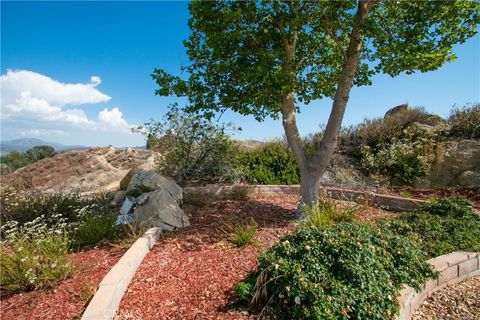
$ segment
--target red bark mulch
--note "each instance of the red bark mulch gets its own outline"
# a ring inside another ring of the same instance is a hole
[[[121,302],[117,319],[232,319],[256,319],[256,316],[231,308],[234,284],[242,279],[257,267],[257,254],[265,250],[296,227],[293,218],[298,196],[294,195],[256,195],[245,201],[222,200],[213,202],[207,207],[200,209],[192,207],[184,208],[191,216],[190,227],[164,235],[145,258],[135,274]],[[257,239],[260,246],[249,245],[239,250],[225,241],[226,235],[222,230],[224,223],[233,220],[254,218],[258,225]],[[359,218],[364,219],[389,215],[380,209],[368,208],[359,212]]]
[[[108,246],[101,247],[70,254],[71,260],[75,270],[74,275],[52,290],[39,290],[11,295],[4,297],[0,300],[0,319],[28,320],[35,319],[43,320],[47,319],[51,320],[80,319],[81,314],[87,306],[88,301],[82,301],[79,294],[83,286],[89,286],[96,287],[107,273],[120,258],[126,250],[119,249]]]

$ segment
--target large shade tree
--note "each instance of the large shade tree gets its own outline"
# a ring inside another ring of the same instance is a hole
[[[189,4],[191,36],[184,42],[190,64],[182,68],[186,76],[170,75],[162,69],[155,69],[152,76],[158,84],[157,95],[187,96],[189,100],[188,110],[210,117],[229,109],[244,115],[253,115],[259,122],[268,117],[281,118],[288,143],[295,156],[301,172],[301,196],[300,207],[317,202],[321,175],[326,169],[334,151],[352,86],[370,85],[373,74],[384,73],[393,77],[400,74],[431,71],[456,58],[452,51],[452,46],[464,42],[476,33],[480,9],[478,1],[377,1],[373,0],[315,1],[297,1],[273,0],[267,1],[194,1]],[[307,152],[301,140],[295,117],[301,106],[321,98],[329,98],[333,100],[330,116],[321,140],[316,144],[314,153]]]

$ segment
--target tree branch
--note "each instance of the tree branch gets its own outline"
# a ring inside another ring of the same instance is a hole
[[[344,114],[349,97],[349,95],[357,69],[360,55],[361,54],[364,35],[365,22],[368,20],[368,15],[371,8],[378,0],[365,0],[358,3],[357,11],[354,17],[353,27],[350,35],[350,39],[345,60],[342,67],[340,78],[337,84],[337,89],[335,94],[331,113],[321,142],[317,147],[316,155],[312,159],[315,168],[321,172],[327,167],[337,144],[338,136]]]

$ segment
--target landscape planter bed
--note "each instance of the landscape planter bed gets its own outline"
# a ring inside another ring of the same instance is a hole
[[[293,218],[298,199],[298,195],[271,195],[253,194],[245,201],[222,200],[216,201],[203,208],[186,206],[185,211],[191,215],[191,226],[172,233],[164,233],[137,270],[120,304],[116,319],[256,319],[257,317],[246,312],[237,310],[231,306],[233,299],[233,285],[241,280],[257,267],[257,255],[270,247],[282,237],[296,228]],[[243,248],[237,248],[226,241],[226,234],[222,231],[225,222],[238,219],[248,219],[254,217],[258,225],[257,239],[259,246],[249,245]],[[358,213],[359,219],[368,219],[390,215],[380,209],[368,208]]]
[[[63,320],[66,319],[78,319],[86,307],[88,302],[81,299],[80,294],[83,287],[95,288],[123,254],[126,250],[107,246],[102,246],[87,250],[69,254],[74,270],[74,274],[56,287],[49,290],[38,290],[27,292],[23,292],[10,295],[4,295],[0,301],[1,319],[8,319],[25,320],[36,319],[53,319]]]

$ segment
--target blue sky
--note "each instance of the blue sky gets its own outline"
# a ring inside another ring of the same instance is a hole
[[[27,137],[33,137],[66,144],[129,146],[144,145],[143,137],[129,133],[129,126],[141,124],[152,117],[159,118],[165,113],[168,104],[178,100],[173,97],[154,97],[155,84],[150,77],[154,67],[160,67],[178,75],[180,65],[188,61],[181,41],[189,36],[187,2],[17,2],[1,1],[1,49],[2,105],[1,140]],[[461,46],[454,47],[459,59],[434,72],[393,78],[383,75],[374,76],[374,86],[353,88],[344,121],[345,126],[356,123],[367,117],[382,116],[388,108],[405,102],[413,106],[424,106],[428,111],[447,116],[452,105],[480,102],[480,39],[478,35]],[[231,121],[244,129],[237,138],[263,140],[280,136],[284,133],[280,121],[268,120],[260,124],[252,118],[226,112],[221,120]],[[316,131],[328,118],[331,100],[313,101],[298,117],[298,124],[302,134]]]

